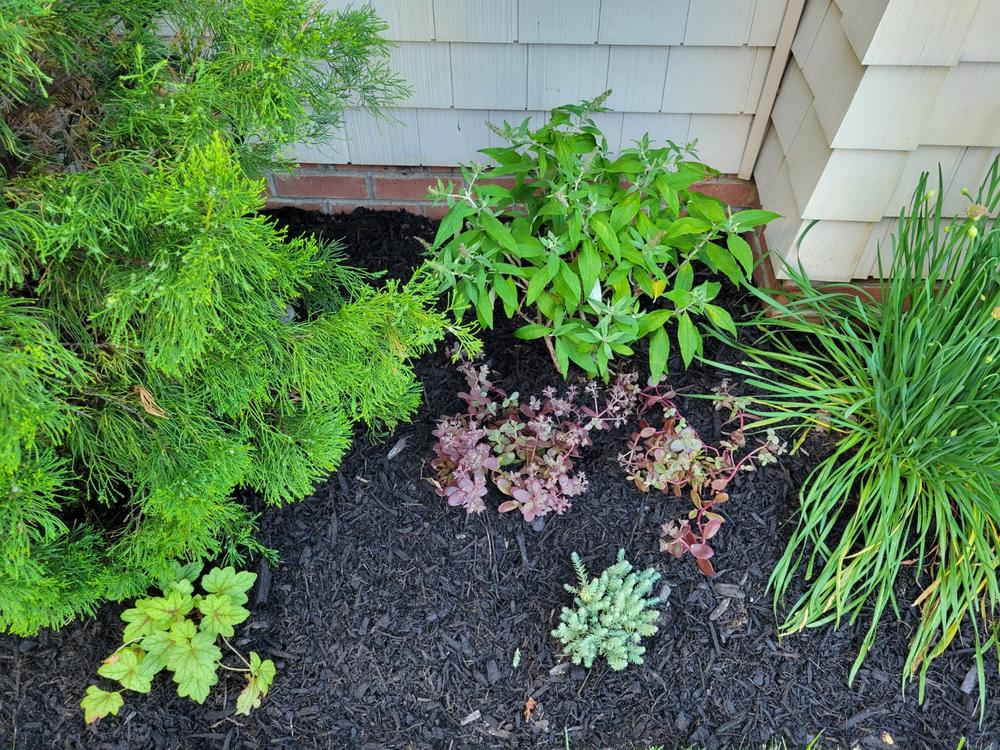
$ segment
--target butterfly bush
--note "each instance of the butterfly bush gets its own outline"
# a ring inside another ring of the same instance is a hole
[[[639,429],[631,435],[625,452],[619,455],[619,463],[642,492],[656,490],[679,497],[687,490],[694,506],[686,519],[668,521],[661,528],[661,550],[678,558],[689,552],[704,575],[715,575],[710,559],[715,554],[709,542],[718,532],[725,519],[715,509],[729,499],[726,488],[739,471],[750,471],[774,461],[786,449],[772,430],[755,448],[748,450],[744,431],[747,421],[747,400],[736,398],[729,393],[729,383],[724,381],[715,391],[717,398],[715,410],[728,411],[726,423],[735,425],[716,446],[704,442],[695,429],[684,419],[674,401],[676,393],[668,388],[650,387],[637,392]]]
[[[542,397],[532,396],[524,403],[517,392],[507,393],[492,383],[489,367],[463,363],[459,366],[469,388],[458,396],[466,405],[465,413],[441,419],[433,433],[437,440],[431,465],[436,474],[431,480],[437,494],[447,499],[449,505],[463,507],[472,514],[484,511],[488,478],[509,499],[498,505],[499,512],[519,511],[528,523],[553,512],[562,515],[570,506],[571,499],[585,491],[588,481],[583,471],[573,471],[581,449],[591,444],[591,432],[622,426],[635,409],[638,390],[636,374],[621,375],[607,388],[590,383],[581,388],[573,385],[558,393],[552,386],[543,390]]]

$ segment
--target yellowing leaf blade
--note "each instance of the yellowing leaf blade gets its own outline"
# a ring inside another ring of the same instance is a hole
[[[117,715],[124,702],[123,696],[120,691],[105,691],[91,684],[87,689],[85,695],[80,704],[84,711],[85,723],[91,724],[109,715]]]

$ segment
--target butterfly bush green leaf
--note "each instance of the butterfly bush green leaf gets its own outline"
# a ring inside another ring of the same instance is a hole
[[[431,248],[432,262],[442,289],[455,291],[484,327],[493,328],[495,300],[501,299],[505,316],[525,319],[520,338],[543,338],[558,371],[568,378],[571,363],[608,382],[614,358],[632,356],[635,346],[647,339],[654,350],[649,359],[651,380],[657,381],[666,371],[669,339],[675,333],[685,368],[702,354],[702,331],[733,336],[734,328],[726,318],[705,307],[712,297],[693,293],[694,263],[736,285],[747,284],[754,265],[753,251],[740,235],[778,217],[774,213],[757,210],[734,212],[718,199],[698,192],[695,184],[719,173],[696,160],[692,145],[652,144],[648,134],[612,159],[611,148],[591,116],[603,111],[607,92],[596,100],[555,108],[546,124],[532,130],[529,121],[490,128],[509,145],[482,150],[498,167],[463,165],[464,185],[438,184],[430,196],[449,208]],[[506,181],[503,188],[491,183],[496,177]]]

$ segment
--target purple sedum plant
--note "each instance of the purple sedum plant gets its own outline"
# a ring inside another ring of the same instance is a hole
[[[638,387],[636,374],[619,376],[609,388],[590,382],[581,389],[571,385],[560,395],[551,386],[523,404],[517,391],[509,394],[492,383],[488,367],[462,363],[460,367],[469,389],[458,396],[466,405],[465,413],[441,419],[433,433],[437,437],[431,467],[436,471],[430,482],[449,505],[463,507],[470,513],[484,512],[489,480],[508,498],[497,507],[503,513],[518,510],[528,523],[550,513],[562,514],[587,487],[586,475],[573,469],[582,449],[591,444],[591,432],[621,426],[636,412],[640,423],[618,461],[641,492],[657,490],[680,498],[686,490],[694,505],[685,519],[667,521],[661,528],[661,550],[678,558],[690,553],[704,575],[714,576],[712,539],[719,531],[725,519],[716,509],[728,500],[727,486],[737,474],[774,461],[786,449],[772,430],[750,450],[744,432],[747,424],[746,401],[730,395],[726,380],[716,391],[716,410],[729,410],[725,424],[734,426],[717,445],[707,444],[682,416],[674,400],[677,393],[664,386]]]
[[[669,388],[651,387],[638,392],[639,430],[631,435],[626,451],[619,456],[619,462],[639,489],[645,493],[654,489],[679,497],[687,490],[694,506],[685,520],[672,520],[662,525],[661,550],[678,558],[687,553],[692,555],[703,574],[710,576],[715,574],[711,561],[714,551],[709,542],[719,531],[725,518],[715,510],[729,499],[726,488],[739,471],[750,471],[774,461],[786,448],[770,430],[754,449],[746,451],[747,442],[744,433],[747,420],[746,401],[730,395],[728,382],[724,381],[715,392],[718,397],[715,409],[730,411],[726,423],[736,425],[717,446],[705,443],[680,413],[674,401],[676,393]],[[659,419],[651,422],[651,414],[659,414]]]
[[[572,385],[559,395],[554,388],[545,388],[541,398],[532,396],[523,404],[517,392],[508,394],[491,382],[489,368],[463,363],[459,366],[468,383],[468,391],[458,395],[466,404],[466,413],[441,419],[433,434],[437,437],[431,467],[437,472],[431,480],[438,495],[445,497],[450,505],[463,507],[469,512],[483,512],[488,478],[509,498],[498,506],[499,512],[519,511],[528,523],[550,513],[562,514],[569,508],[571,499],[586,490],[588,480],[582,471],[573,471],[581,449],[591,444],[590,432],[623,425],[636,406],[636,375],[621,375],[607,389],[590,382],[582,389]]]
[[[486,430],[474,426],[467,418],[455,416],[441,420],[433,434],[438,440],[434,447],[435,457],[430,464],[438,473],[438,481],[433,482],[439,494],[446,498],[450,506],[462,506],[471,512],[480,512],[485,509],[484,498],[487,492],[486,472],[499,470],[499,461],[492,454],[489,444],[484,441]]]

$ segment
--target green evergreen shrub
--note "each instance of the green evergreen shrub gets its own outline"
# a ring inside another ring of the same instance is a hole
[[[649,595],[660,574],[651,568],[636,572],[621,548],[616,563],[603,571],[599,577],[591,579],[578,554],[573,552],[572,559],[579,586],[565,585],[566,591],[575,594],[575,608],[562,608],[559,626],[552,633],[563,645],[572,662],[590,668],[597,657],[604,656],[613,670],[623,670],[631,663],[641,665],[646,648],[640,644],[642,639],[658,632],[658,598]]]
[[[335,134],[344,105],[354,101],[373,110],[405,90],[386,67],[382,25],[370,8],[330,13],[308,0],[7,0],[0,12],[0,428],[0,629],[25,635],[91,611],[103,600],[135,597],[170,570],[171,562],[223,556],[233,562],[255,549],[255,515],[233,496],[237,487],[255,488],[271,505],[296,500],[338,465],[357,422],[387,430],[418,407],[419,390],[406,359],[429,349],[450,327],[451,316],[436,308],[436,283],[421,271],[407,284],[370,285],[371,277],[344,265],[336,246],[293,239],[262,215],[265,170],[291,166],[285,155],[293,143],[321,141]]]

